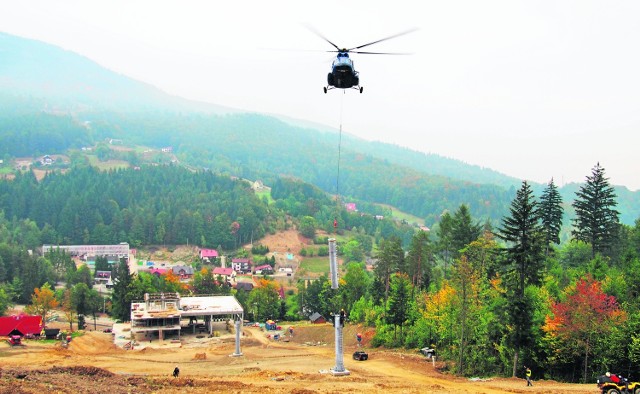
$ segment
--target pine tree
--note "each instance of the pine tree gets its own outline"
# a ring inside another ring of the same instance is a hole
[[[454,214],[452,219],[451,236],[451,241],[453,248],[453,253],[456,258],[460,257],[462,249],[472,242],[478,239],[482,233],[483,225],[473,222],[468,206],[463,203]]]
[[[414,289],[427,289],[431,281],[432,261],[432,249],[428,233],[424,231],[419,231],[413,236],[406,261],[408,274],[410,275],[412,285]]]
[[[539,210],[545,237],[546,253],[548,255],[551,243],[560,244],[559,234],[562,226],[562,220],[564,211],[562,205],[563,202],[557,187],[552,179],[544,190],[540,199],[540,206]]]
[[[448,266],[452,257],[452,253],[451,252],[453,248],[452,243],[452,235],[453,219],[448,211],[445,211],[441,216],[436,235],[438,239],[436,246],[438,252],[443,260],[444,264],[443,270],[444,278],[447,278]]]
[[[527,285],[539,283],[544,260],[543,251],[543,229],[541,224],[536,200],[528,183],[524,181],[510,207],[510,217],[503,218],[502,225],[497,236],[508,243],[505,248],[506,278],[509,300],[509,315],[513,329],[511,341],[514,347],[513,376],[515,376],[520,348],[530,341],[530,325],[532,309],[525,297],[525,289]]]
[[[574,227],[572,234],[576,240],[580,240],[592,244],[592,257],[599,253],[604,254],[610,250],[616,241],[619,224],[619,212],[614,209],[617,204],[615,191],[604,174],[604,169],[598,162],[593,169],[591,176],[587,176],[587,182],[576,193],[577,198],[572,205],[576,212],[576,217],[573,221]]]
[[[380,251],[378,255],[378,262],[374,270],[376,275],[384,285],[385,293],[385,304],[387,299],[388,299],[391,275],[399,269],[397,268],[404,266],[404,253],[401,241],[398,237],[393,236],[387,240],[380,241]]]
[[[111,296],[112,302],[112,314],[114,318],[123,322],[130,321],[131,307],[131,299],[129,293],[130,284],[132,283],[133,277],[130,272],[128,264],[125,259],[122,259],[118,264],[115,274],[113,292]]]
[[[392,276],[389,297],[389,304],[387,312],[387,322],[394,325],[394,341],[397,337],[397,328],[399,325],[401,338],[403,337],[403,328],[404,324],[408,318],[411,307],[411,298],[410,293],[412,292],[409,277],[404,273],[398,273]]]

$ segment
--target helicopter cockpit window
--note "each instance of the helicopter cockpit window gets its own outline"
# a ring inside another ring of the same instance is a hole
[[[352,66],[352,60],[348,57],[343,57],[339,56],[334,60],[333,65],[336,66],[344,65],[348,66]]]

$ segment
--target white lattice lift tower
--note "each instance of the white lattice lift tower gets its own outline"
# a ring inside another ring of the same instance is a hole
[[[344,322],[346,318],[344,310],[334,315],[335,345],[335,366],[330,371],[331,374],[340,376],[345,375],[350,375],[349,371],[345,369],[343,359],[343,330]],[[338,289],[338,274],[337,257],[336,240],[332,238],[328,240],[329,244],[330,267],[331,283],[331,289]]]

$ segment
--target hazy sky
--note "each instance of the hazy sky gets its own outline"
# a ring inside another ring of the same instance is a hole
[[[486,1],[351,1],[188,1],[136,0],[116,1],[56,0],[30,1],[0,0],[0,31],[57,45],[85,56],[114,71],[154,85],[171,94],[250,111],[279,114],[333,126],[363,138],[388,142],[490,168],[523,179],[545,183],[553,177],[558,185],[583,181],[599,161],[613,184],[640,190],[640,0],[594,1],[584,0]],[[419,31],[369,47],[371,51],[413,52],[410,56],[353,55],[364,92],[334,90],[325,95],[322,91],[332,59],[331,46],[305,28],[308,23],[340,47],[354,47],[415,27]]]

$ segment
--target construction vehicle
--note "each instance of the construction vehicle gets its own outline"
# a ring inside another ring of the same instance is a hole
[[[359,361],[363,361],[368,360],[368,353],[362,350],[359,350],[353,353],[353,359]]]
[[[7,341],[8,341],[9,345],[13,347],[18,346],[26,346],[22,343],[21,339],[23,338],[19,335],[11,335]]]
[[[611,374],[607,373],[607,374],[599,376],[597,380],[597,386],[600,393],[605,394],[640,394],[640,382],[629,382],[626,378],[618,376],[618,379],[612,379]]]

